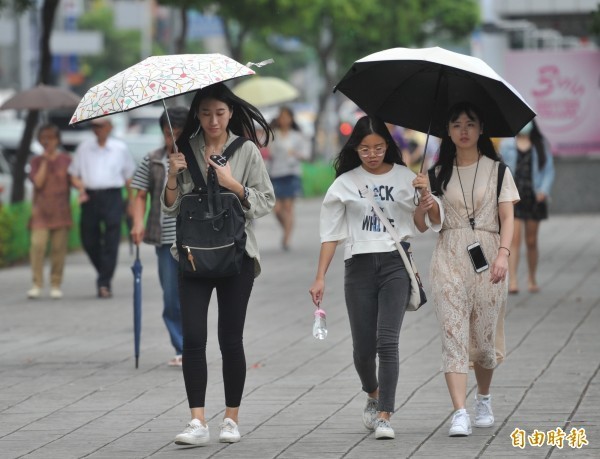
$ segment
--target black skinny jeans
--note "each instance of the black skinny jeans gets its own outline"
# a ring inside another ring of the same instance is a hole
[[[361,381],[363,390],[368,393],[374,392],[379,387],[378,411],[391,413],[395,411],[395,396],[399,374],[399,336],[410,293],[410,280],[399,253],[395,250],[391,252],[359,254],[345,261],[345,296],[353,343],[353,354],[355,367]],[[377,369],[377,356],[379,361],[379,369]]]
[[[183,342],[183,373],[189,407],[194,408],[204,407],[207,383],[206,345],[207,341],[207,317],[209,304],[213,289],[216,289],[218,304],[218,338],[223,362],[222,367],[226,407],[236,407],[240,405],[246,377],[246,363],[243,342],[243,333],[247,307],[254,281],[254,260],[245,255],[240,275],[216,279],[184,277],[179,273],[179,290],[182,320]]]

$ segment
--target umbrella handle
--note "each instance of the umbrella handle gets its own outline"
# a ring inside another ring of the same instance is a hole
[[[136,260],[137,260],[141,259],[139,257],[139,244],[136,244]]]
[[[175,151],[175,153],[178,153],[178,149],[172,127],[171,121],[168,112],[165,100],[166,99],[162,99],[163,106],[165,111],[167,121],[169,128],[170,133],[173,141],[173,147]]]

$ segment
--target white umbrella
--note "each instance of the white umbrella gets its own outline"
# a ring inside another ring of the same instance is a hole
[[[236,85],[232,90],[237,96],[258,107],[266,107],[292,101],[299,97],[299,91],[292,85],[286,81],[276,77],[260,76],[254,76]]]
[[[190,54],[186,55],[174,55],[152,56],[126,69],[88,90],[77,107],[69,124],[74,124],[100,117],[130,110],[159,101],[166,99],[201,89],[212,84],[255,73],[253,70],[222,54]]]

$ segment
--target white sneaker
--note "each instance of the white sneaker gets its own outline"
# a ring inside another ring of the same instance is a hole
[[[363,423],[366,428],[371,431],[375,430],[377,418],[377,414],[378,400],[374,398],[367,397],[367,401],[363,413]]]
[[[222,443],[234,443],[239,442],[241,437],[239,431],[237,424],[233,420],[229,418],[225,418],[220,425],[220,429],[219,441]]]
[[[33,286],[27,293],[27,297],[31,299],[35,299],[39,298],[41,294],[41,290],[39,287],[35,286]]]
[[[484,396],[476,394],[475,415],[474,427],[484,428],[493,426],[494,422],[494,418],[491,406],[491,395]]]
[[[378,439],[395,439],[395,433],[391,426],[390,421],[382,418],[378,418],[376,421],[375,438]]]
[[[50,291],[50,297],[53,299],[61,299],[63,296],[63,294],[59,287],[52,287]]]
[[[203,445],[209,442],[210,438],[208,426],[203,426],[199,419],[193,419],[187,426],[182,433],[178,434],[175,438],[174,443],[180,445]]]
[[[456,411],[453,415],[449,432],[449,436],[452,437],[467,436],[472,433],[471,424],[469,415],[464,408]]]

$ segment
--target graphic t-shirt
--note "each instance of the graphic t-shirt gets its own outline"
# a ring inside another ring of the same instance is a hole
[[[350,174],[357,174],[357,180],[373,190],[376,201],[401,238],[414,236],[417,232],[413,219],[415,205],[413,201],[415,191],[411,184],[416,175],[404,166],[395,164],[389,172],[379,175],[369,173],[360,166],[354,170],[343,174],[335,180],[328,190],[322,205],[320,219],[320,236],[321,242],[343,241],[345,247],[344,258],[347,259],[356,254],[389,252],[397,250],[393,240],[371,206],[367,198],[361,195]],[[426,215],[426,223],[435,231],[439,231],[442,225],[432,225]],[[443,222],[443,210],[440,203],[437,199]]]

